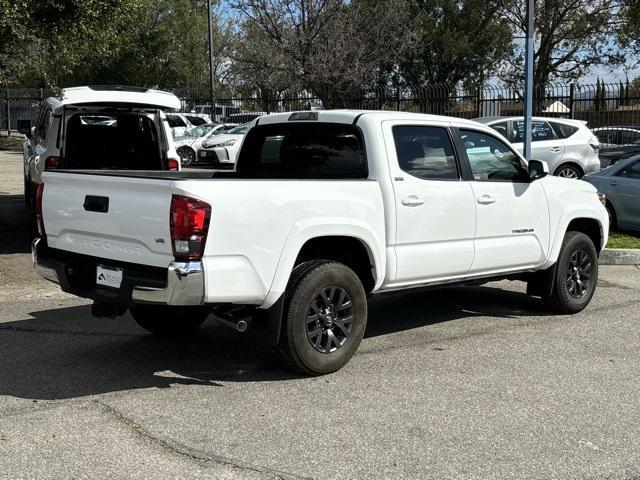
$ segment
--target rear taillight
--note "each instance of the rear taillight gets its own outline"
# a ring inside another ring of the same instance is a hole
[[[58,169],[60,166],[60,157],[55,156],[51,156],[46,158],[45,163],[45,169]]]
[[[36,217],[37,227],[39,235],[44,237],[46,235],[45,231],[43,218],[42,207],[44,188],[44,183],[40,183],[37,188],[35,202]]]
[[[211,213],[211,207],[208,203],[195,199],[183,196],[173,195],[172,198],[170,214],[170,227],[174,257],[178,260],[200,260],[202,257],[208,232]]]
[[[167,166],[168,170],[172,170],[175,171],[179,170],[179,164],[178,160],[174,159],[168,159],[167,164]]]

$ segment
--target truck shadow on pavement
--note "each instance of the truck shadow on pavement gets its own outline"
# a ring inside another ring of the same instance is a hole
[[[24,203],[24,199],[23,195],[8,195],[0,192],[0,254],[25,253],[30,253],[30,219],[29,212]]]
[[[87,305],[34,312],[30,314],[33,318],[0,324],[0,350],[2,354],[2,365],[0,369],[0,395],[39,400],[63,399],[154,387],[166,388],[179,384],[219,387],[222,381],[237,381],[242,382],[292,380],[302,378],[282,367],[276,354],[267,348],[249,344],[236,333],[218,326],[211,318],[195,333],[181,338],[158,338],[150,335],[136,325],[129,315],[114,320],[93,318]],[[430,342],[443,342],[442,330],[437,336],[425,329],[432,325],[459,319],[471,322],[478,316],[492,316],[497,329],[501,328],[500,318],[507,318],[525,322],[546,313],[539,304],[520,293],[485,287],[465,287],[445,290],[380,296],[371,300],[369,323],[363,347],[369,338],[412,329],[424,329],[415,334],[425,341],[425,348]],[[390,339],[402,346],[402,338]]]

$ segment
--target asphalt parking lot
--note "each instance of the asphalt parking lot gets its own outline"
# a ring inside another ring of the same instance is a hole
[[[302,378],[283,369],[271,351],[251,345],[209,320],[197,334],[179,339],[159,339],[149,336],[127,316],[113,320],[91,318],[89,302],[66,295],[32,273],[27,234],[27,213],[23,205],[20,154],[0,153],[0,479],[114,478],[190,479],[283,478],[354,479],[493,478],[640,479],[640,362],[638,324],[640,317],[640,269],[632,266],[603,267],[595,299],[587,310],[576,316],[552,316],[537,302],[525,296],[521,284],[508,282],[428,292],[398,294],[371,299],[369,329],[357,355],[343,371],[322,378]]]

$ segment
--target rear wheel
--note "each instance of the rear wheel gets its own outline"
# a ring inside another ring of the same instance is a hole
[[[337,371],[347,363],[355,353],[363,337],[367,320],[367,305],[366,294],[359,278],[351,269],[340,263],[325,260],[304,263],[294,271],[287,292],[280,349],[289,366],[295,370],[308,375],[321,375]]]
[[[595,246],[588,236],[579,232],[567,232],[564,239],[561,252],[558,261],[554,288],[551,297],[547,298],[548,305],[560,313],[576,313],[582,311],[590,302],[595,292],[598,276],[598,258]]]
[[[555,175],[560,177],[572,179],[578,179],[582,178],[583,174],[581,170],[577,166],[566,164],[559,167],[556,171]]]
[[[137,304],[130,306],[130,312],[135,321],[142,327],[153,334],[164,336],[171,336],[187,334],[197,329],[206,319],[210,312],[204,308],[198,307],[180,307],[148,305]]]
[[[192,165],[195,161],[195,152],[192,148],[184,146],[186,147],[180,147],[177,152],[181,160],[181,164],[184,166],[188,166]]]

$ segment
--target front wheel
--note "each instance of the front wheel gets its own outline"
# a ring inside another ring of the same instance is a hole
[[[595,246],[588,236],[579,232],[567,232],[564,239],[558,262],[554,288],[551,296],[547,300],[548,305],[560,313],[570,314],[582,311],[590,302],[595,292],[598,276],[598,258]]]
[[[180,147],[177,152],[181,160],[181,164],[184,166],[188,166],[192,165],[195,161],[195,152],[192,148],[188,147]]]
[[[210,312],[200,307],[178,307],[137,304],[130,306],[129,310],[134,320],[142,327],[153,334],[163,336],[172,336],[188,334],[197,329],[206,319]]]
[[[280,349],[289,366],[295,370],[307,375],[321,375],[337,371],[347,363],[355,353],[363,337],[367,321],[367,303],[366,294],[359,278],[351,269],[340,263],[324,260],[304,263],[294,271],[287,292]]]

